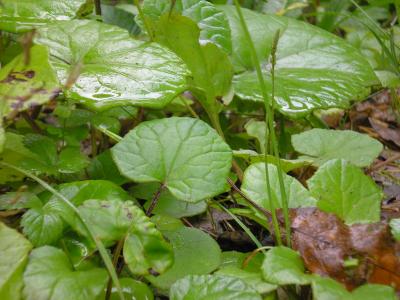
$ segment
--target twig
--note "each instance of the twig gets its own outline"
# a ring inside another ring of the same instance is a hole
[[[165,187],[165,185],[163,184],[161,184],[157,191],[155,193],[153,197],[149,207],[146,212],[146,215],[149,216],[150,216],[155,207],[158,202],[160,196]]]
[[[118,263],[124,243],[125,239],[125,236],[118,241],[118,242],[114,250],[113,260],[112,262],[115,270],[116,269],[117,271],[117,267]],[[106,293],[105,300],[109,300],[111,295],[112,288],[112,284],[113,284],[111,277],[108,282],[107,289]]]
[[[36,123],[26,111],[22,111],[24,112],[21,112],[21,115],[30,126],[35,133],[42,134],[43,132],[43,131]]]
[[[384,161],[377,164],[371,167],[368,173],[378,170],[387,165],[395,161],[400,159],[400,153],[399,153],[390,157]]]

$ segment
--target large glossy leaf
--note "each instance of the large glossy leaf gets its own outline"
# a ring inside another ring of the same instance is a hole
[[[361,223],[370,223],[379,221],[380,217],[380,210],[382,195],[381,191],[371,178],[365,175],[358,167],[354,166],[343,160],[332,160],[322,165],[319,169],[308,182],[309,187],[312,194],[318,201],[317,205],[321,210],[334,213],[348,224]]]
[[[236,299],[251,300],[261,300],[261,296],[243,281],[237,278],[227,277],[215,275],[203,275],[199,276],[188,276],[178,281],[171,287],[170,294],[170,300],[196,300],[217,299],[232,300]]]
[[[158,182],[166,186],[171,193],[179,199],[190,202],[194,202],[214,196],[224,191],[225,183],[231,164],[232,154],[230,148],[215,131],[204,122],[198,119],[173,117],[166,119],[161,119],[144,122],[128,133],[123,140],[113,147],[112,152],[115,161],[122,174],[137,182]]]
[[[113,201],[87,200],[78,208],[81,214],[96,236],[104,242],[106,246],[111,245],[118,240],[125,239],[123,251],[125,260],[132,273],[140,275],[146,275],[150,273],[162,273],[172,265],[173,261],[173,256],[172,247],[166,242],[161,234],[155,227],[155,226],[139,207],[135,206],[131,201]],[[86,234],[81,224],[77,221],[75,226],[81,234]]]
[[[245,172],[241,189],[249,198],[268,210],[271,210],[270,201],[268,198],[264,163],[255,163],[248,167]],[[284,174],[284,182],[289,208],[316,206],[316,201],[310,194],[306,188],[298,181],[294,177]],[[278,170],[276,166],[269,164],[268,166],[270,182],[273,200],[275,208],[282,208],[282,199],[278,177]]]
[[[0,222],[0,276],[0,299],[5,300],[17,300],[21,298],[22,280],[22,274],[27,261],[28,254],[32,247],[32,245],[19,233],[15,230],[7,227],[7,226]]]
[[[298,117],[316,109],[325,109],[331,107],[348,107],[351,100],[361,100],[367,93],[367,88],[375,82],[376,78],[371,67],[357,50],[338,37],[311,25],[292,19],[270,15],[264,15],[243,9],[244,16],[256,48],[259,59],[263,62],[268,92],[271,92],[271,80],[269,72],[270,66],[268,59],[272,45],[272,39],[279,28],[281,32],[277,53],[275,98],[279,110],[286,114]],[[230,23],[232,34],[232,41],[235,46],[233,53],[233,60],[237,71],[243,73],[236,76],[234,80],[234,87],[236,94],[243,99],[262,102],[263,100],[251,56],[250,49],[239,22],[234,6],[222,6],[221,8],[227,15]]]
[[[167,15],[163,15],[158,22],[155,23],[155,37],[158,42],[168,47],[184,60],[192,74],[193,78],[190,83],[192,91],[203,105],[207,112],[213,116],[218,113],[219,107],[219,103],[215,100],[224,96],[230,92],[233,73],[232,65],[227,54],[213,43],[208,43],[202,46],[199,41],[200,30],[195,22],[188,18],[180,15],[172,14],[171,16]]]
[[[75,213],[63,202],[53,195],[47,203],[40,207],[35,207],[24,214],[21,223],[23,227],[23,231],[34,245],[37,246],[52,244],[62,237],[63,230],[67,227],[67,224],[76,224],[76,218]],[[124,201],[130,199],[129,195],[121,188],[111,182],[102,180],[90,180],[88,181],[82,181],[63,184],[58,187],[58,191],[74,204],[77,206],[81,205],[84,201],[90,199],[115,200]]]
[[[311,279],[310,275],[305,274],[305,268],[301,258],[299,254],[295,251],[286,247],[280,246],[273,248],[266,253],[262,268],[264,279],[268,282],[280,285],[298,284],[301,285],[309,284]]]
[[[162,290],[166,290],[174,283],[178,280],[188,275],[198,275],[207,274],[213,271],[219,266],[220,262],[221,251],[217,243],[208,235],[200,230],[192,228],[183,227],[177,230],[163,232],[170,241],[174,250],[174,264],[167,272],[159,276],[147,276],[147,279],[154,285]]]
[[[18,32],[26,31],[38,26],[40,26],[52,21],[69,20],[75,18],[78,10],[87,1],[83,0],[60,0],[56,1],[52,0],[37,0],[33,1],[29,0],[2,0],[0,8],[0,29],[5,31]]]
[[[231,41],[230,29],[228,21],[224,13],[219,10],[210,2],[203,0],[176,0],[173,10],[191,19],[197,23],[200,29],[200,35],[199,40],[202,45],[209,42],[216,44],[230,54],[232,48]],[[161,16],[166,13],[169,13],[171,8],[171,2],[163,0],[145,0],[143,3],[143,11],[146,16],[155,22]]]
[[[332,159],[344,159],[357,166],[362,167],[368,167],[384,148],[381,143],[367,135],[347,130],[341,131],[337,130],[317,129],[317,128],[298,134],[292,136],[292,143],[295,150],[300,153],[305,154],[302,158],[312,160],[315,165],[319,166]]]
[[[30,256],[28,265],[24,274],[24,296],[26,300],[54,300],[58,299],[69,300],[95,300],[100,295],[106,284],[108,277],[107,273],[105,269],[95,268],[84,271],[74,271],[66,254],[58,248],[47,246],[33,250]]]
[[[36,42],[50,47],[50,60],[61,82],[65,84],[71,72],[79,75],[75,83],[66,93],[70,98],[84,103],[93,108],[100,108],[123,105],[135,105],[156,108],[163,107],[179,94],[185,90],[188,71],[180,59],[170,51],[155,43],[147,43],[132,39],[126,31],[118,27],[93,21],[74,20],[46,26],[40,29],[40,34]]]
[[[314,298],[320,300],[393,300],[398,299],[393,288],[389,286],[382,285],[376,284],[369,284],[361,286],[357,288],[350,293],[338,282],[330,278],[315,277],[312,282],[312,286],[313,294]]]
[[[5,104],[0,111],[0,117],[14,114],[19,111],[24,110],[32,106],[43,104],[56,97],[61,90],[57,78],[49,64],[49,54],[47,48],[39,45],[35,45],[29,51],[29,57],[25,54],[20,54],[8,64],[0,70],[0,97]]]

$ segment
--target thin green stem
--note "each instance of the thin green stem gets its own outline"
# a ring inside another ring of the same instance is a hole
[[[134,0],[134,3],[138,10],[139,15],[142,20],[146,31],[148,36],[149,36],[150,40],[150,41],[154,41],[154,35],[151,24],[149,23],[147,18],[146,18],[140,5],[139,0]]]
[[[239,4],[238,0],[234,0],[236,8],[240,21],[241,25],[250,48],[251,54],[255,67],[258,79],[262,93],[264,101],[265,111],[265,118],[266,124],[272,124],[272,132],[273,130],[273,121],[271,117],[271,106],[269,102],[268,97],[266,86],[262,72],[261,67],[255,48],[254,44],[251,37],[246,23],[242,13],[240,4]],[[264,160],[265,164],[265,175],[267,191],[267,195],[269,200],[269,204],[271,208],[272,220],[273,225],[275,233],[276,239],[278,245],[282,245],[282,242],[279,224],[276,213],[276,209],[274,201],[273,201],[271,185],[270,184],[270,176],[268,168],[267,157],[267,151],[265,151],[265,156]],[[268,149],[268,129],[266,132],[265,149]],[[271,132],[271,126],[269,126],[270,130]]]
[[[13,169],[29,177],[39,183],[44,188],[50,192],[57,197],[69,207],[72,209],[79,219],[92,240],[95,243],[98,250],[106,268],[116,287],[118,291],[119,296],[121,300],[125,300],[121,286],[116,272],[114,268],[111,260],[103,243],[99,240],[91,229],[85,221],[77,208],[63,195],[57,191],[47,183],[28,171],[8,163],[4,162],[0,162],[0,165]]]

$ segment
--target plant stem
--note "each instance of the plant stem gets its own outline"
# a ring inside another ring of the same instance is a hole
[[[122,251],[125,240],[125,237],[119,240],[114,251],[113,260],[112,262],[115,270],[117,270],[117,267],[120,255],[121,255],[121,251]],[[111,295],[112,287],[112,281],[113,280],[109,279],[106,293],[105,300],[109,300]]]
[[[158,202],[159,198],[160,197],[163,190],[164,190],[165,186],[164,184],[161,184],[157,191],[155,193],[153,197],[149,207],[146,212],[146,215],[149,216],[150,216],[155,207]]]
[[[37,125],[34,119],[32,119],[30,115],[25,111],[21,112],[21,114],[25,120],[30,126],[34,132],[39,134],[43,134],[43,130]]]
[[[268,100],[268,96],[266,86],[261,69],[260,63],[256,52],[254,44],[251,37],[241,10],[238,0],[234,0],[236,8],[240,21],[241,25],[250,48],[251,54],[255,67],[258,79],[264,100],[266,124],[273,124],[273,121],[271,117],[271,108],[270,104]],[[270,183],[270,179],[267,160],[267,151],[265,151],[265,157],[264,161],[265,165],[265,175],[267,190],[267,194],[270,206],[271,207],[272,221],[275,233],[276,239],[278,245],[282,245],[282,242],[279,224],[277,219],[276,212],[275,204],[272,197],[272,192]],[[268,129],[266,132],[265,149],[268,149]]]
[[[148,20],[145,16],[141,7],[139,0],[134,0],[134,3],[138,10],[139,15],[142,20],[146,31],[148,36],[149,36],[150,40],[150,41],[154,41],[154,34],[152,28],[152,27],[148,21]]]
[[[282,205],[284,217],[286,234],[286,242],[288,247],[291,247],[291,227],[290,223],[289,214],[288,201],[284,181],[283,174],[280,157],[279,149],[273,122],[274,118],[275,100],[275,74],[276,58],[276,54],[279,38],[280,32],[278,29],[274,38],[273,46],[271,52],[271,62],[272,66],[271,71],[272,89],[271,102],[271,116],[268,118],[270,131],[271,141],[272,146],[274,155],[277,159],[278,178],[280,189],[281,196],[282,200]]]
[[[97,249],[98,249],[107,270],[118,291],[119,296],[121,300],[125,300],[119,280],[110,258],[104,245],[96,236],[84,219],[77,208],[63,195],[57,191],[47,183],[39,178],[28,171],[8,163],[4,162],[0,162],[0,165],[13,169],[29,177],[39,183],[43,187],[57,197],[63,202],[70,208],[72,209],[79,219],[87,232],[89,236],[96,245]]]
[[[101,0],[94,0],[95,7],[95,11],[96,15],[101,15]]]

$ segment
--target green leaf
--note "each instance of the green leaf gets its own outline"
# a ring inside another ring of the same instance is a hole
[[[258,121],[254,119],[250,119],[244,126],[247,133],[250,137],[256,138],[258,142],[259,148],[261,151],[261,153],[265,153],[265,142],[266,130],[266,125],[264,121]]]
[[[0,254],[1,252],[0,261],[0,298],[3,300],[17,300],[21,298],[22,280],[22,275],[26,264],[29,251],[31,250],[32,246],[22,235],[15,230],[8,227],[0,222]]]
[[[66,91],[67,97],[85,104],[95,109],[125,105],[134,105],[155,108],[161,108],[186,89],[186,79],[188,72],[185,66],[179,58],[171,52],[163,47],[154,43],[147,43],[130,38],[128,32],[115,26],[93,21],[75,20],[46,26],[41,28],[37,43],[49,46],[51,63],[57,72],[60,82],[65,84],[71,72],[79,75],[72,87]]]
[[[28,191],[19,191],[15,192],[10,192],[0,195],[0,210],[7,210],[20,209],[37,207],[41,207],[42,203],[38,197],[33,193]]]
[[[279,285],[288,285],[292,284],[305,285],[310,283],[310,275],[305,274],[305,270],[302,259],[299,254],[295,251],[287,247],[279,246],[280,247],[275,247],[270,250],[265,254],[265,258],[262,266],[262,270],[264,278],[267,282]]]
[[[218,299],[225,299],[262,300],[261,296],[242,280],[236,278],[213,275],[204,275],[198,276],[188,276],[178,281],[172,285],[170,292],[170,300],[195,300]]]
[[[233,150],[234,157],[242,158],[251,164],[259,162],[264,162],[266,159],[269,164],[272,164],[278,166],[279,161],[276,157],[271,155],[267,155],[267,160],[264,154],[260,154],[252,150],[239,149],[241,150]],[[302,158],[295,159],[289,160],[280,158],[280,165],[283,171],[287,173],[295,169],[301,168],[303,167],[310,166],[312,162],[310,159]]]
[[[213,43],[208,43],[202,46],[199,41],[200,34],[200,30],[195,22],[186,17],[174,14],[170,16],[168,14],[162,16],[155,25],[155,33],[156,41],[166,46],[177,54],[185,62],[192,74],[193,79],[190,83],[190,88],[213,119],[220,109],[220,104],[215,100],[226,95],[230,92],[233,73],[232,65],[227,54]]]
[[[159,276],[147,276],[146,278],[155,286],[163,290],[167,290],[174,282],[188,275],[198,275],[207,274],[213,271],[219,266],[220,262],[221,251],[217,243],[208,235],[200,230],[193,228],[183,227],[175,231],[168,231],[164,232],[165,235],[172,244],[174,251],[174,264],[167,272]]]
[[[230,29],[228,21],[224,13],[219,10],[212,4],[204,0],[176,0],[174,7],[174,11],[194,21],[200,29],[200,34],[199,38],[200,44],[213,43],[217,45],[226,52],[230,53],[232,47]],[[170,12],[171,6],[171,2],[163,0],[145,0],[143,3],[143,13],[154,22],[158,20],[160,16]]]
[[[21,165],[21,162],[26,159],[34,159],[35,155],[27,149],[24,145],[23,140],[23,136],[14,133],[6,132],[5,137],[5,142],[3,151],[0,155],[0,161],[4,161],[10,164],[17,165]],[[22,180],[21,179],[25,177],[21,173],[9,168],[4,167],[0,166],[0,183],[3,183]]]
[[[35,27],[41,26],[49,22],[54,21],[69,20],[75,18],[79,9],[87,1],[83,0],[60,0],[55,3],[54,0],[37,0],[33,1],[29,0],[20,0],[16,1],[12,0],[2,0],[2,5],[0,8],[0,30],[15,32],[22,32],[27,31]]]
[[[391,232],[394,237],[397,241],[400,241],[400,218],[396,218],[398,219],[392,219],[389,224],[391,229]]]
[[[132,273],[140,275],[146,275],[150,273],[162,273],[170,267],[173,262],[173,254],[171,246],[166,242],[161,234],[155,227],[155,226],[139,207],[135,206],[131,201],[117,201],[87,200],[78,208],[81,214],[93,231],[95,235],[107,246],[111,245],[118,240],[125,239],[123,251],[125,260]],[[85,236],[86,232],[79,222],[75,222],[73,227]]]
[[[101,8],[101,15],[104,23],[115,25],[125,29],[132,35],[136,35],[140,33],[140,28],[135,21],[135,15],[137,15],[137,8],[133,4],[123,3],[115,5],[107,5],[102,3]]]
[[[268,210],[271,210],[268,197],[267,190],[264,163],[255,163],[248,167],[245,172],[241,189],[249,198],[261,206]],[[306,188],[298,181],[294,177],[284,174],[284,182],[288,203],[288,207],[291,208],[315,206],[316,205],[316,201],[310,194]],[[269,164],[268,167],[270,179],[271,190],[275,208],[282,208],[282,200],[278,177],[278,170],[276,166]]]
[[[362,170],[343,160],[331,160],[321,166],[311,179],[308,180],[308,185],[311,193],[318,201],[317,206],[324,211],[334,213],[349,225],[356,223],[371,223],[379,221],[380,217],[380,212],[381,200],[383,196],[381,191],[371,178],[365,175]]]
[[[394,290],[392,287],[383,285],[375,284],[369,284],[361,286],[357,288],[351,293],[346,290],[340,283],[330,278],[315,277],[312,281],[312,285],[313,295],[315,299],[322,300],[394,300],[398,299]]]
[[[153,294],[150,288],[144,283],[140,281],[135,280],[131,278],[121,278],[120,281],[121,286],[126,300],[153,300],[154,298]],[[111,292],[110,300],[120,300],[119,296],[116,290],[113,288]],[[99,299],[104,299],[104,297],[103,297]]]
[[[101,179],[110,181],[118,185],[124,184],[129,180],[121,175],[112,158],[110,149],[106,151],[100,154],[93,159],[87,169],[87,171],[91,179]]]
[[[97,299],[105,287],[108,277],[107,273],[105,269],[95,268],[85,271],[74,271],[66,254],[62,251],[56,248],[48,246],[44,246],[33,250],[30,256],[28,265],[24,274],[24,295],[26,300],[35,300],[39,299],[48,300],[54,299],[73,300],[80,300]]]
[[[49,244],[53,244],[62,237],[62,234],[67,224],[73,225],[77,222],[75,213],[65,203],[60,201],[54,194],[45,205],[41,207],[36,207],[25,213],[22,219],[23,232],[35,246],[39,246]],[[62,184],[56,189],[76,206],[80,205],[86,200],[90,199],[113,200],[125,201],[131,198],[123,189],[109,181],[99,180],[89,180]]]
[[[383,149],[383,147],[381,143],[365,134],[361,134],[350,130],[342,130],[344,131],[321,129],[316,128],[311,130],[298,134],[292,136],[292,145],[297,152],[304,154],[301,158],[312,160],[316,166],[320,166],[332,159],[344,159],[356,166],[361,167],[366,167],[372,164],[373,160],[378,156]]]
[[[29,158],[25,159],[22,163],[22,167],[29,170],[34,171],[41,174],[56,175],[59,173],[76,173],[84,169],[89,163],[88,158],[82,154],[79,147],[74,147],[68,146],[59,151],[56,142],[50,138],[39,134],[28,134],[24,136],[24,144],[31,152],[35,154],[35,159]]]
[[[265,15],[242,9],[247,24],[259,58],[264,65],[267,89],[271,94],[271,80],[269,72],[270,66],[268,59],[272,45],[272,41],[277,30],[280,29],[281,34],[276,55],[277,59],[275,74],[275,98],[278,110],[287,115],[297,117],[307,114],[315,109],[325,109],[333,107],[347,108],[352,100],[362,100],[368,93],[368,87],[376,82],[376,76],[368,63],[357,50],[338,37],[311,25],[293,19],[271,15]],[[250,47],[247,43],[236,12],[234,6],[222,6],[220,7],[226,14],[230,23],[232,34],[232,42],[235,46],[233,53],[233,62],[237,72],[244,72],[234,77],[234,88],[236,95],[245,100],[264,102],[250,54]]]
[[[49,63],[49,54],[47,48],[39,45],[35,45],[29,49],[29,59],[27,62],[25,54],[20,54],[0,70],[0,96],[6,104],[0,112],[0,118],[9,115],[14,115],[16,112],[28,109],[32,106],[43,104],[58,96],[61,90],[58,80]]]
[[[187,217],[197,215],[206,211],[207,205],[207,201],[199,201],[195,203],[191,203],[182,201],[173,196],[167,189],[166,191],[162,192],[160,196],[156,206],[153,211],[154,214],[158,214],[165,215],[172,217],[177,218]],[[134,197],[138,198],[148,200],[144,206],[147,209],[150,205],[152,199],[154,195],[159,187],[159,183],[142,183],[132,188],[131,192]]]
[[[179,199],[190,202],[196,202],[219,194],[224,191],[226,179],[231,166],[232,154],[229,147],[215,131],[202,121],[196,119],[172,117],[167,119],[160,119],[141,123],[126,135],[122,141],[112,148],[112,154],[116,163],[122,174],[137,182],[159,182],[166,186],[173,196]]]

